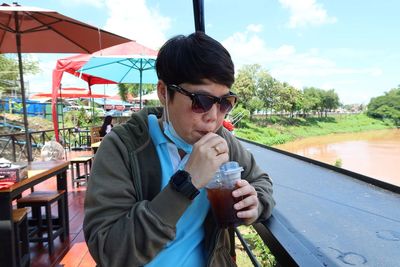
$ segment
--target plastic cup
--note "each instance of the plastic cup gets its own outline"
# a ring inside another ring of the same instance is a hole
[[[231,226],[236,226],[240,224],[241,220],[236,216],[237,212],[233,206],[236,203],[242,199],[238,198],[234,198],[232,195],[232,191],[236,188],[236,182],[241,179],[241,173],[244,169],[236,162],[232,161],[223,164],[216,173],[212,179],[207,185],[206,187],[208,199],[209,199],[214,217],[219,227],[224,228]]]

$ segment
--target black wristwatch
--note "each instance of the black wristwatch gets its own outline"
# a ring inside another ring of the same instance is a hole
[[[199,190],[193,185],[191,181],[191,177],[189,173],[183,170],[179,170],[171,177],[170,181],[172,188],[179,192],[189,199],[192,200],[199,194]]]

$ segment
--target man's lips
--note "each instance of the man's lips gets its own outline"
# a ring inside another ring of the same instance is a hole
[[[215,132],[211,130],[197,130],[197,132],[203,136],[211,132]]]
[[[197,131],[199,134],[203,136],[207,134],[208,133],[210,132],[208,131]]]

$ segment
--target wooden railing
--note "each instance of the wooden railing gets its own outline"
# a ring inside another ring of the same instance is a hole
[[[4,134],[0,135],[0,158],[5,158],[11,161],[26,161],[27,157],[25,135],[24,131],[18,133]],[[32,150],[33,158],[39,158],[41,149],[44,145],[46,141],[51,141],[54,137],[54,130],[45,130],[41,131],[35,131],[29,132],[29,139],[32,146]],[[66,148],[70,149],[80,142],[80,141],[76,135],[76,128],[71,127],[69,128],[64,128],[59,130],[59,133],[62,145]]]

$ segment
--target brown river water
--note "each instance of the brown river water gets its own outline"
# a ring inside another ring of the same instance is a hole
[[[371,131],[358,133],[334,134],[323,136],[306,138],[274,147],[296,154],[334,165],[337,160],[341,160],[343,168],[389,183],[400,186],[400,129],[390,130]]]

